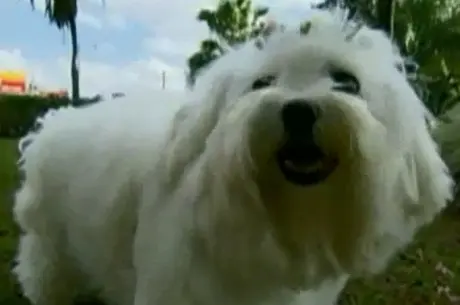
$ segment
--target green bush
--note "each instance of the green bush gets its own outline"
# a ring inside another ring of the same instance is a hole
[[[36,96],[14,95],[0,95],[0,138],[17,138],[26,134],[34,125],[36,118],[46,113],[47,111],[65,106],[71,105],[70,99],[61,97],[46,97]],[[95,101],[91,99],[82,99],[77,103],[72,104],[78,106],[89,104]]]

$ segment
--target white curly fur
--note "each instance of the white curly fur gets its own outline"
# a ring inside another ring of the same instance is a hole
[[[249,43],[217,60],[199,79],[195,90],[187,94],[187,104],[179,98],[152,96],[149,103],[123,99],[98,104],[82,109],[61,109],[40,121],[41,129],[26,138],[20,164],[26,178],[17,196],[14,214],[23,231],[14,270],[26,296],[36,305],[68,305],[77,292],[94,291],[110,304],[131,305],[279,305],[283,304],[332,305],[350,276],[363,276],[381,271],[393,254],[409,242],[418,228],[431,221],[451,197],[452,181],[426,126],[427,111],[395,64],[400,58],[392,44],[381,32],[364,27],[351,41],[345,41],[350,29],[332,13],[323,13],[321,21],[316,20],[307,36],[300,36],[296,30],[274,33],[261,50]],[[280,172],[273,157],[283,138],[280,110],[288,101],[297,98],[308,99],[322,110],[316,124],[315,139],[324,151],[339,158],[339,166],[327,179],[317,185],[301,187],[288,182]],[[355,96],[334,91],[327,70],[332,65],[352,72],[361,81],[361,96]],[[277,84],[254,92],[250,90],[252,81],[265,74],[277,75]]]

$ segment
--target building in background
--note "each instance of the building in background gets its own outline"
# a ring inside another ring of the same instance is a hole
[[[4,70],[0,72],[0,93],[15,94],[25,94],[27,85],[26,84],[26,77],[25,73],[21,71]]]
[[[0,70],[0,94],[8,94],[31,95],[38,95],[46,97],[68,97],[68,92],[66,89],[50,90],[42,90],[36,85],[31,82],[27,83],[27,77],[25,72],[17,70]]]

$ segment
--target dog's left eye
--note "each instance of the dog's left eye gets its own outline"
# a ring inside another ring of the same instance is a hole
[[[335,70],[330,72],[330,76],[334,82],[333,89],[339,91],[346,92],[344,93],[352,94],[356,95],[360,93],[360,83],[357,78],[357,77],[350,73],[342,70]]]
[[[276,79],[276,77],[271,75],[266,75],[268,76],[264,76],[257,79],[252,83],[251,89],[254,90],[258,90],[267,87],[272,86]]]

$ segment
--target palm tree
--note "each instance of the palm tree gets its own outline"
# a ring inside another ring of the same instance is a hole
[[[199,50],[193,54],[188,59],[188,69],[187,82],[190,87],[192,87],[198,74],[213,61],[221,56],[231,48],[248,40],[248,39],[255,38],[262,34],[266,27],[262,19],[268,12],[268,8],[264,7],[255,7],[251,0],[220,0],[217,5],[216,9],[204,9],[200,11],[197,17],[198,21],[206,23],[211,36],[200,43]]]
[[[57,26],[57,28],[61,30],[67,27],[70,32],[71,40],[71,51],[72,55],[71,62],[71,71],[72,93],[72,100],[76,101],[80,98],[79,85],[79,77],[78,58],[79,52],[76,20],[78,9],[77,4],[77,0],[46,0],[45,13],[51,23]],[[35,0],[29,0],[33,8],[35,4]]]

